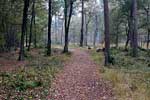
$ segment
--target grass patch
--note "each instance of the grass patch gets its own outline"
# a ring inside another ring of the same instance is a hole
[[[120,48],[119,50],[113,49],[112,48],[111,53],[115,60],[115,64],[109,66],[111,67],[107,68],[103,66],[104,61],[103,53],[98,53],[94,50],[91,51],[91,54],[94,61],[102,66],[100,69],[101,74],[104,79],[110,81],[111,81],[112,84],[114,88],[115,95],[117,99],[118,100],[149,100],[150,96],[150,74],[149,61],[150,60],[146,52],[138,51],[140,52],[139,57],[135,58],[130,57],[128,53],[129,52],[123,52]]]
[[[29,53],[26,54],[26,61],[28,62],[26,66],[24,67],[17,67],[19,68],[15,71],[11,72],[0,72],[0,92],[1,96],[0,99],[11,100],[33,100],[38,99],[45,100],[47,96],[51,91],[50,88],[51,88],[51,84],[53,80],[55,77],[56,73],[60,71],[63,67],[64,62],[70,59],[71,54],[65,54],[57,53],[60,51],[56,50],[52,50],[55,51],[59,51],[55,54],[54,54],[50,57],[45,56],[44,51],[41,49],[37,50],[34,50]]]

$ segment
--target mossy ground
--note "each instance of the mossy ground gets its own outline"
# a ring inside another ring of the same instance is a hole
[[[139,51],[139,56],[135,58],[130,57],[129,52],[122,51],[124,50],[122,49],[111,49],[111,54],[114,59],[114,65],[110,65],[109,67],[104,67],[103,65],[104,61],[103,52],[97,53],[96,50],[92,50],[91,53],[93,60],[101,66],[100,68],[100,72],[103,78],[111,82],[114,88],[116,98],[118,99],[116,100],[149,100],[150,96],[150,66],[149,68],[150,61],[150,57],[148,53],[147,52]]]
[[[1,71],[0,74],[0,99],[10,100],[14,99],[15,100],[33,100],[38,99],[45,100],[47,96],[51,91],[50,89],[52,80],[53,80],[57,72],[59,72],[63,67],[64,62],[68,60],[69,60],[71,54],[62,54],[60,49],[53,49],[53,53],[52,56],[49,57],[45,56],[45,51],[42,49],[34,49],[27,53],[26,54],[26,58],[27,64],[24,66],[18,66],[17,70],[5,72]]]

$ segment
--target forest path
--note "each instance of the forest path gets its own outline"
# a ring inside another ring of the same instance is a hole
[[[53,92],[48,98],[48,100],[112,100],[113,96],[111,86],[108,85],[110,84],[101,79],[98,66],[92,61],[88,52],[84,50],[76,49],[74,51],[73,49],[73,53],[72,57],[68,63],[66,63],[64,68],[62,72],[58,73],[58,75],[52,84],[52,92]]]

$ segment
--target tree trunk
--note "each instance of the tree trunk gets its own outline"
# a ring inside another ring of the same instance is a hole
[[[130,39],[129,38],[129,33],[127,33],[127,40],[125,46],[125,50],[127,50]]]
[[[58,32],[57,31],[58,29],[57,20],[58,22],[57,17],[55,14],[55,42],[57,45],[58,41],[57,34]]]
[[[88,24],[86,22],[86,26],[85,35],[85,46],[89,45],[88,44]]]
[[[85,39],[84,37],[85,41],[84,39],[85,45],[86,46],[88,46],[88,26],[90,22],[90,17],[87,21],[87,15],[85,13],[85,23],[86,21],[85,26],[85,37],[84,35]]]
[[[63,45],[63,40],[64,28],[64,21],[63,20],[62,25],[61,38],[61,45]]]
[[[30,33],[29,40],[28,51],[30,51],[32,40],[32,33],[33,27],[33,23],[35,16],[35,0],[33,0],[32,3],[33,3],[32,8],[32,15],[30,25]]]
[[[67,26],[68,20],[67,22],[68,17],[67,19],[68,11],[67,0],[64,0],[65,2],[64,14],[65,18],[65,41],[64,52],[63,50],[64,53],[68,52],[68,33]]]
[[[126,27],[126,34],[127,38],[125,46],[125,50],[127,51],[127,49],[129,42],[131,39],[131,20],[129,16],[128,19],[128,23]]]
[[[84,0],[82,0],[82,18],[81,29],[81,33],[80,42],[80,46],[83,47],[84,34]]]
[[[94,48],[96,45],[96,41],[98,30],[98,17],[99,16],[95,15],[95,27],[94,38],[93,42]]]
[[[105,65],[106,67],[109,63],[110,59],[110,50],[109,52],[110,46],[110,39],[109,26],[109,13],[108,0],[103,0],[104,4],[104,19],[105,33],[105,52],[104,50],[105,58]]]
[[[48,37],[47,50],[47,55],[50,56],[51,54],[51,26],[52,20],[52,16],[51,11],[52,13],[51,9],[52,11],[52,4],[51,0],[49,0],[49,11],[48,24]]]
[[[150,13],[149,9],[150,11],[150,6],[149,4],[147,9],[145,8],[147,16],[147,33],[148,31],[147,38],[147,49],[149,49],[150,36],[150,20],[149,19]]]
[[[87,19],[87,15],[85,13],[85,30],[84,43],[86,47],[88,45],[87,41],[88,35],[88,26]]]
[[[65,19],[65,42],[64,51],[62,52],[67,53],[68,52],[68,48],[69,42],[68,38],[70,23],[71,19],[73,10],[73,1],[71,0],[70,3],[69,9],[70,7],[69,13],[69,17],[67,17],[68,13],[68,9],[67,0],[65,0],[65,7],[64,11]]]
[[[25,30],[25,35],[26,47],[28,47],[28,35],[27,26]],[[28,21],[27,20],[27,22],[28,22]]]
[[[20,46],[19,59],[17,60],[21,61],[24,60],[24,37],[26,30],[27,25],[26,27],[27,19],[28,13],[27,15],[29,4],[29,0],[24,0],[24,4],[23,17],[22,24],[22,28],[21,41]]]
[[[118,48],[119,36],[119,25],[117,25],[116,33],[116,37],[115,42],[116,46],[114,47]]]
[[[36,29],[36,20],[34,15],[34,45],[35,49],[37,46],[37,42]]]
[[[149,49],[150,36],[150,29],[148,29],[148,33],[147,40],[147,49]]]
[[[132,29],[131,34],[131,45],[132,51],[131,56],[136,57],[138,53],[138,49],[137,36],[137,28],[138,30],[137,23],[137,0],[132,0],[131,11],[131,31]]]

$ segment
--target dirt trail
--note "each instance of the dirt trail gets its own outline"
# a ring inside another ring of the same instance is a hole
[[[76,49],[75,51],[74,49],[73,55],[70,61],[65,66],[63,71],[58,74],[52,85],[52,92],[54,93],[49,95],[48,100],[113,100],[113,96],[111,86],[109,86],[109,83],[102,80],[99,73],[99,69],[97,65],[91,60],[90,55],[86,51],[78,49]]]

